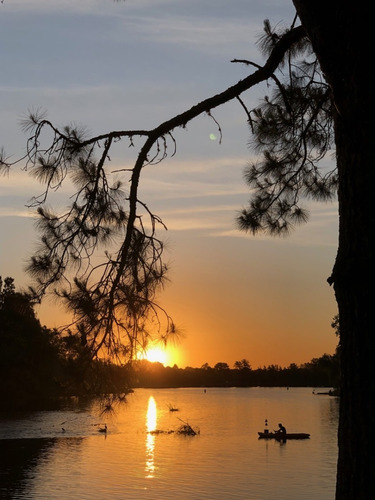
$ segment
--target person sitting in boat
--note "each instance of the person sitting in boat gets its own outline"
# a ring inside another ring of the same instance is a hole
[[[283,425],[282,423],[277,424],[279,425],[279,429],[276,431],[275,432],[275,433],[280,434],[285,434],[287,433],[286,429]]]

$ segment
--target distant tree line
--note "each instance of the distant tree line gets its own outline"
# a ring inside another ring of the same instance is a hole
[[[338,380],[338,354],[331,355],[325,354],[320,358],[299,366],[291,364],[287,369],[274,365],[253,370],[248,360],[244,359],[235,362],[232,369],[226,362],[219,362],[212,368],[207,362],[200,368],[187,367],[182,369],[177,366],[166,367],[160,363],[141,360],[122,366],[100,359],[95,359],[88,346],[79,335],[68,330],[63,334],[57,330],[42,326],[35,314],[33,301],[27,293],[16,291],[13,278],[0,279],[0,375],[2,382],[0,386],[0,409],[10,409],[38,404],[43,401],[66,396],[100,396],[112,394],[121,396],[133,388],[146,387],[222,387],[237,386],[241,387],[256,386],[311,386],[336,387]]]
[[[299,365],[293,363],[285,368],[275,365],[265,366],[261,368],[252,369],[247,359],[235,362],[232,369],[226,362],[220,362],[211,367],[206,363],[200,368],[187,367],[182,369],[176,366],[166,367],[160,363],[143,360],[136,362],[132,370],[133,376],[132,387],[157,387],[161,388],[172,387],[243,387],[262,386],[266,387],[277,386],[322,387],[337,387],[339,374],[338,354],[331,355],[325,354],[321,358],[316,358],[305,364]]]

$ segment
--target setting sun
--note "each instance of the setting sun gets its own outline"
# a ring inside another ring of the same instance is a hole
[[[147,360],[151,362],[158,362],[166,366],[172,366],[180,362],[181,358],[180,354],[178,350],[175,346],[168,346],[166,347],[158,345],[151,345],[148,349],[143,352],[138,354],[138,359],[142,359]]]
[[[167,363],[168,359],[168,355],[166,351],[164,349],[155,347],[156,348],[150,348],[150,349],[146,351],[144,358],[151,362],[159,362],[163,364]]]

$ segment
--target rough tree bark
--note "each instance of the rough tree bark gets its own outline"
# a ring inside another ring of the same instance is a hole
[[[336,500],[363,500],[371,498],[374,492],[375,464],[373,431],[375,422],[374,402],[375,390],[375,375],[373,325],[372,311],[373,303],[371,291],[374,275],[374,238],[375,216],[373,208],[373,192],[375,181],[373,146],[375,133],[373,96],[375,85],[375,77],[369,66],[374,59],[374,45],[373,41],[374,15],[369,13],[365,2],[343,2],[339,0],[293,0],[302,23],[311,41],[327,81],[331,87],[336,113],[334,118],[337,161],[339,180],[339,243],[337,257],[329,283],[333,285],[338,305],[340,324],[341,373],[339,430],[338,437],[339,451],[336,496]]]

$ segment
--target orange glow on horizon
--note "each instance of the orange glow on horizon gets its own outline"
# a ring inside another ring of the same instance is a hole
[[[168,357],[168,356],[167,352],[165,350],[161,348],[154,347],[149,349],[148,349],[145,354],[145,359],[146,359],[151,362],[159,362],[163,364],[164,366],[167,361]]]
[[[167,347],[156,345],[152,345],[144,352],[138,354],[138,359],[142,360],[143,359],[147,360],[151,362],[158,362],[166,366],[172,366],[177,363],[177,359],[179,358],[178,351],[172,347]]]

